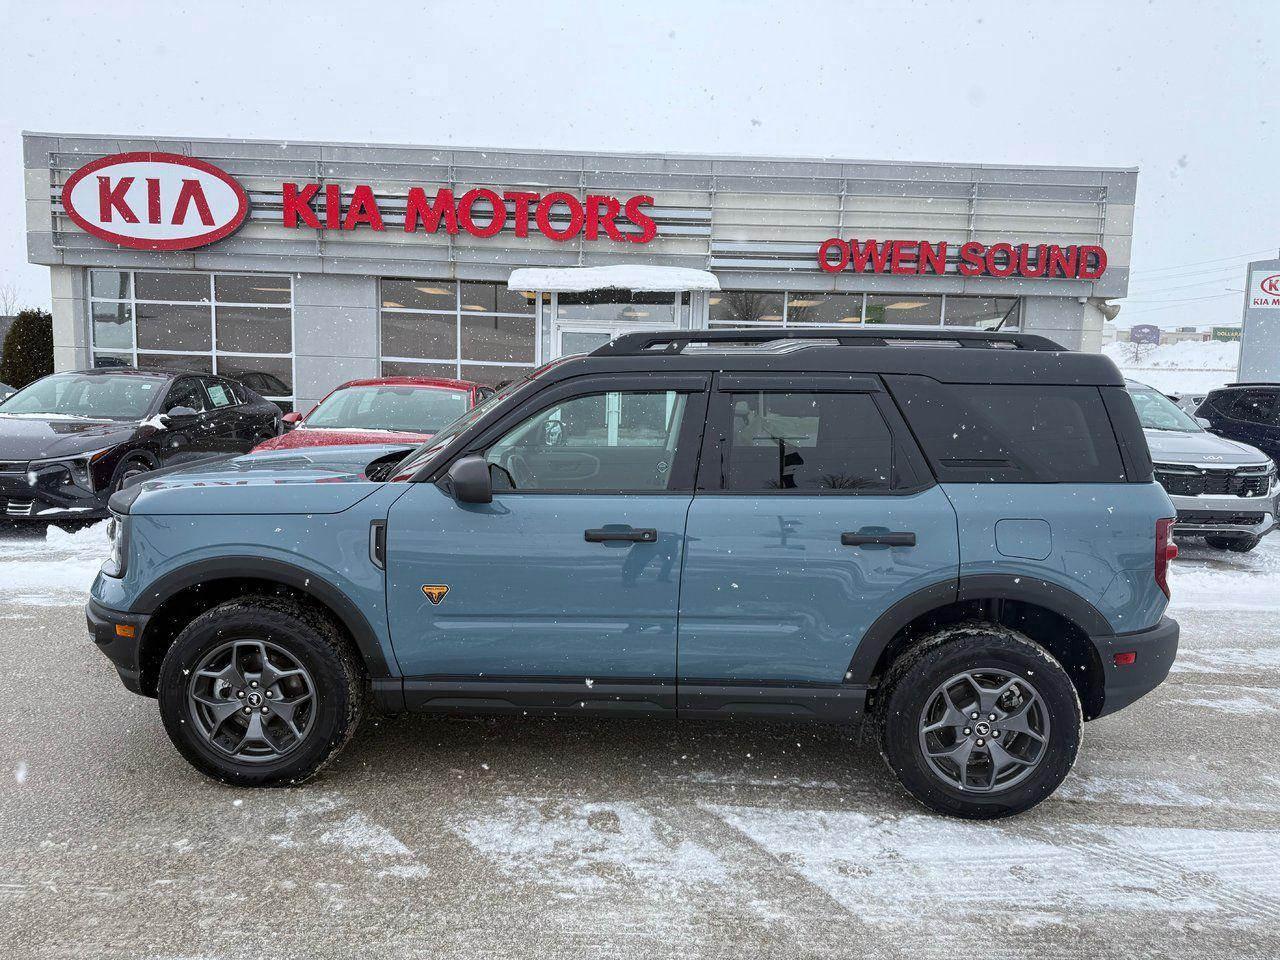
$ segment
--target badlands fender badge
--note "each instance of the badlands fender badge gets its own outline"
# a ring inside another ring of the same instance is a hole
[[[423,585],[421,589],[433,605],[439,605],[449,590],[448,585]]]

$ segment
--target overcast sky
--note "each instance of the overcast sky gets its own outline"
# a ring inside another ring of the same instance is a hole
[[[0,172],[0,284],[12,282],[32,304],[49,302],[47,269],[25,264],[20,131],[36,131],[388,142],[441,145],[766,154],[909,160],[1139,167],[1132,287],[1120,322],[1197,323],[1239,321],[1245,261],[1275,255],[1280,244],[1280,73],[1276,52],[1280,25],[1275,3],[1021,3],[659,2],[372,3],[80,2],[0,0]]]

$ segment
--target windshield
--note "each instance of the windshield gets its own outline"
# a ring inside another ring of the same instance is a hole
[[[33,415],[108,420],[141,420],[146,416],[156,396],[163,391],[165,379],[130,375],[113,375],[65,373],[48,376],[20,390],[0,405],[0,415]]]
[[[1197,422],[1183,410],[1161,393],[1150,387],[1132,387],[1130,391],[1141,425],[1145,429],[1193,433],[1203,431]]]
[[[336,428],[382,430],[422,433],[434,433],[452,422],[468,410],[469,391],[465,390],[404,385],[366,385],[340,389],[328,397],[306,417],[302,426],[313,428]]]
[[[395,473],[401,476],[415,471],[423,464],[522,385],[547,367],[545,366],[529,376],[509,383],[501,389],[488,397],[409,454],[398,464]]]

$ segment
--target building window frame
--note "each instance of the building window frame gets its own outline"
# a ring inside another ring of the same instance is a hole
[[[534,369],[542,363],[541,330],[550,297],[545,292],[537,291],[529,312],[463,310],[462,285],[466,283],[492,283],[492,281],[458,279],[444,280],[398,277],[378,277],[378,328],[377,332],[379,376],[385,376],[384,364],[391,363],[403,365],[414,364],[425,366],[452,366],[454,379],[464,379],[463,367],[507,368],[513,371]],[[462,319],[467,318],[508,318],[531,319],[533,323],[533,333],[530,346],[533,354],[533,361],[507,361],[471,360],[462,356]],[[384,316],[388,314],[445,317],[453,318],[453,355],[425,358],[383,353],[383,334]],[[390,307],[385,305],[384,284],[388,281],[428,282],[440,285],[451,284],[454,302],[452,310],[405,307]]]
[[[209,361],[212,375],[236,379],[232,375],[219,370],[219,357],[288,360],[291,392],[287,394],[262,394],[266,400],[293,405],[297,394],[295,357],[297,352],[294,278],[292,274],[259,273],[243,271],[203,271],[94,267],[87,269],[87,338],[91,365],[96,367],[98,356],[106,356],[127,359],[128,365],[137,367],[139,356],[197,357]],[[290,351],[277,353],[219,350],[217,336],[217,307],[271,308],[288,310],[290,325]],[[138,304],[149,306],[206,307],[209,314],[210,349],[206,350],[159,349],[138,347]],[[137,277],[140,273],[204,277],[208,284],[208,299],[204,301],[182,301],[145,299],[137,297]],[[289,294],[287,302],[275,303],[224,301],[216,298],[216,281],[217,277],[247,277],[255,279],[288,282]],[[96,341],[94,307],[98,303],[127,305],[130,312],[131,343],[129,348],[99,346]],[[96,295],[93,290],[93,276],[95,272],[120,273],[128,275],[128,297],[111,297]]]

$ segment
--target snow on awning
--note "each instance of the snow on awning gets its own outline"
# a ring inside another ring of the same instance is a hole
[[[635,264],[591,267],[557,268],[519,268],[513,271],[508,282],[509,289],[518,290],[557,292],[584,292],[612,288],[651,292],[718,291],[720,287],[717,277],[710,272],[689,268]]]

